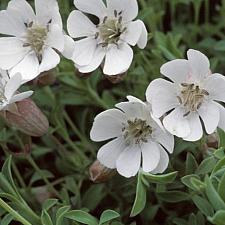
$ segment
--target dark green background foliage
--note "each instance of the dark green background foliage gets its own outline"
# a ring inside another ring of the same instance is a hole
[[[57,80],[54,85],[42,87],[30,83],[29,88],[35,91],[33,99],[48,117],[51,125],[49,133],[41,138],[30,139],[16,130],[8,127],[1,121],[0,143],[1,149],[0,163],[3,168],[0,174],[0,211],[1,225],[12,224],[53,225],[69,225],[82,223],[89,224],[118,224],[184,225],[225,224],[225,177],[224,172],[225,158],[224,148],[225,134],[220,131],[220,150],[205,148],[205,139],[197,143],[188,143],[176,139],[176,148],[167,171],[167,175],[156,176],[140,173],[137,178],[126,179],[117,175],[111,180],[103,184],[93,184],[89,179],[88,168],[96,158],[96,153],[101,144],[90,142],[89,133],[94,118],[96,114],[108,108],[113,107],[115,103],[125,100],[126,95],[133,95],[144,100],[145,90],[151,80],[160,76],[159,70],[161,65],[167,61],[177,58],[184,58],[187,49],[192,48],[200,50],[210,58],[212,70],[220,73],[225,74],[225,0],[139,0],[140,11],[139,16],[145,23],[149,31],[149,41],[147,47],[143,50],[135,49],[135,55],[133,63],[124,80],[118,84],[111,84],[102,74],[100,70],[96,71],[88,79],[80,78],[74,68],[73,63],[63,58],[56,71]],[[74,8],[72,0],[59,0],[60,9],[66,30],[66,20],[70,12]],[[5,9],[9,0],[0,0],[0,9]],[[40,197],[46,198],[46,192],[48,200],[41,204]],[[31,149],[27,149],[27,145],[31,140]],[[14,219],[21,222],[10,222]],[[137,186],[137,195],[134,204]]]

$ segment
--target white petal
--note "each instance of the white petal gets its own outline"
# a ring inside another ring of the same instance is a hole
[[[127,99],[130,101],[128,102],[138,102],[142,104],[146,105],[143,101],[133,96],[129,95],[128,97],[127,95]]]
[[[188,77],[190,73],[190,67],[188,61],[184,59],[176,59],[162,65],[162,66],[160,69],[161,74],[162,74],[167,77],[171,80],[176,83],[180,83],[188,81]]]
[[[75,50],[73,55],[72,58],[73,61],[80,66],[85,66],[90,64],[93,58],[93,56],[95,52],[97,47],[97,43],[96,39],[92,38],[87,38],[77,41],[75,41]]]
[[[60,58],[58,54],[51,48],[46,48],[43,53],[42,58],[42,59],[39,69],[39,74],[45,71],[48,71],[54,68],[59,64],[60,60]]]
[[[6,70],[10,69],[21,61],[25,56],[28,53],[29,49],[23,47],[23,43],[19,39],[12,37],[3,37],[1,38],[0,39],[0,68]]]
[[[200,140],[203,134],[203,131],[201,122],[198,114],[196,113],[192,113],[188,116],[188,120],[190,129],[190,134],[182,139],[185,139],[183,140],[190,141],[196,141]]]
[[[73,10],[75,11],[72,11],[68,18],[67,23],[67,29],[70,36],[74,38],[85,37],[93,35],[98,31],[96,27],[88,17],[81,12],[77,10]]]
[[[2,10],[1,12],[0,10],[0,32],[1,34],[17,36],[21,36],[25,32],[26,28],[25,24],[22,21],[22,19],[14,17],[16,16],[11,12],[6,10]]]
[[[209,97],[214,100],[225,102],[225,77],[223,75],[216,73],[218,74],[213,74],[209,76],[208,77],[204,86],[204,89],[208,91],[209,93]]]
[[[148,32],[144,23],[142,22],[144,21],[140,21],[142,25],[142,31],[139,39],[137,43],[137,44],[140,49],[144,49],[146,47],[148,40]]]
[[[123,21],[124,22],[131,21],[137,17],[138,13],[138,5],[137,0],[107,0],[107,6],[108,12],[112,18],[113,15],[114,17],[114,12],[116,9],[117,13],[122,12],[121,17],[122,15]]]
[[[37,58],[35,54],[36,53],[28,53],[25,58],[10,71],[10,74],[21,73],[23,82],[25,82],[29,81],[33,79],[37,76],[39,75],[38,72],[39,63]]]
[[[159,145],[160,153],[160,160],[156,168],[152,171],[150,172],[154,174],[160,173],[162,173],[167,169],[169,162],[169,157],[165,150],[160,146]]]
[[[135,46],[139,40],[142,33],[142,21],[138,20],[137,21],[133,21],[129,23],[128,24],[126,27],[126,32],[124,32],[121,36],[121,40],[122,40],[133,46]]]
[[[167,132],[168,131],[163,130],[160,128],[156,129],[155,129],[153,133],[154,137],[154,140],[166,148],[166,150],[170,153],[172,153],[174,149],[174,136]]]
[[[103,141],[112,138],[120,136],[122,134],[123,124],[126,119],[124,113],[117,109],[109,109],[97,115],[94,121],[90,134],[91,139],[94,141]]]
[[[141,144],[142,158],[142,163],[143,171],[145,172],[149,172],[155,169],[157,166],[160,160],[160,153],[159,144],[157,144],[153,142],[149,141],[149,142],[142,145]]]
[[[116,166],[118,173],[122,175],[123,176],[128,178],[136,175],[140,168],[141,160],[141,151],[137,144],[126,148],[120,155],[117,161],[116,162]]]
[[[95,50],[92,60],[89,65],[85,66],[80,66],[82,67],[77,66],[79,71],[82,73],[88,73],[93,71],[97,69],[101,64],[105,56],[105,50],[103,48],[99,47]]]
[[[149,103],[151,102],[153,115],[158,118],[159,118],[167,112],[172,109],[178,106],[179,102],[177,96],[177,92],[174,84],[166,80],[160,78],[152,81],[149,85],[146,92],[146,98]]]
[[[130,46],[124,43],[118,46],[116,45],[112,45],[106,54],[105,62],[103,70],[103,73],[106,75],[116,75],[121,74],[127,71],[129,68],[132,62],[133,56],[133,51]]]
[[[51,26],[50,27],[50,31],[48,32],[48,36],[46,41],[46,45],[53,48],[58,50],[58,51],[62,52],[64,48],[64,44],[65,44],[64,42],[65,38],[64,40],[64,35],[62,30],[59,25],[55,24]]]
[[[184,114],[186,113],[184,109],[180,107],[179,107],[174,110],[168,115],[163,119],[163,124],[164,126],[170,133],[179,137],[185,137],[189,135],[191,131],[190,128],[189,122],[185,116],[184,118]]]
[[[30,97],[33,93],[33,91],[28,91],[26,92],[20,93],[16,95],[13,96],[10,102],[10,104],[17,102]]]
[[[102,0],[74,0],[74,3],[75,7],[81,11],[94,15],[95,15],[100,18],[100,19],[105,17],[106,15],[106,8]]]
[[[219,108],[217,104],[213,102],[207,102],[203,104],[202,105],[198,111],[199,114],[202,119],[205,126],[206,131],[208,134],[212,134],[216,129],[218,125],[220,117],[220,113]]]
[[[21,85],[22,83],[21,84],[22,79],[21,74],[18,73],[16,74],[11,78],[10,78],[5,87],[4,94],[7,99],[8,100],[9,100],[10,102],[11,98]]]
[[[188,61],[188,62],[190,66],[192,71],[191,73],[195,80],[200,81],[206,77],[211,73],[210,68],[210,64],[208,59],[204,54],[199,51],[191,49],[187,51]]]
[[[35,0],[35,7],[38,24],[39,23],[43,25],[47,25],[51,20],[51,24],[58,24],[62,29],[62,21],[61,16],[59,12],[59,8],[58,3],[56,0]]]
[[[75,43],[73,39],[69,36],[68,35],[64,35],[64,49],[62,53],[63,56],[69,59],[71,59],[75,49]]]
[[[123,138],[121,137],[113,140],[102,146],[99,150],[97,155],[97,159],[101,162],[100,163],[107,167],[112,169],[116,168],[116,162],[119,157],[119,156],[126,147],[126,145]]]
[[[7,9],[9,12],[10,10],[12,14],[17,14],[17,20],[19,15],[20,18],[21,17],[24,23],[28,23],[34,20],[35,16],[34,12],[30,4],[25,0],[11,0],[8,5]]]
[[[225,110],[224,106],[220,105],[222,104],[217,104],[220,111],[220,118],[219,122],[218,127],[225,131]]]

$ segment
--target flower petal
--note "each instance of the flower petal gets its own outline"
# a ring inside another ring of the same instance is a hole
[[[213,74],[208,77],[204,86],[204,89],[208,91],[209,93],[209,98],[213,100],[225,102],[225,77],[223,75],[216,73],[217,74]]]
[[[95,52],[97,47],[97,43],[96,39],[92,38],[87,38],[77,41],[75,41],[75,50],[73,55],[72,58],[73,61],[80,66],[86,66],[90,64],[93,58],[93,56]]]
[[[112,169],[116,168],[116,162],[119,157],[119,156],[123,151],[126,147],[126,145],[123,138],[121,137],[119,137],[109,142],[101,147],[98,152],[97,157],[97,158],[100,162],[102,164],[107,167]]]
[[[60,58],[58,54],[50,47],[45,49],[42,56],[42,60],[39,68],[39,74],[45,71],[49,71],[49,70],[54,68],[59,64],[60,60]]]
[[[207,102],[203,104],[202,105],[199,109],[198,112],[204,123],[206,131],[208,134],[212,134],[216,129],[218,125],[220,118],[220,113],[219,108],[217,104],[213,102]]]
[[[123,19],[123,22],[126,22],[131,21],[137,17],[138,13],[138,5],[137,0],[107,0],[107,8],[108,12],[111,17],[114,17],[114,12],[116,9],[117,13],[123,12],[122,13],[121,15]]]
[[[162,129],[158,127],[158,129],[155,129],[153,133],[154,137],[154,140],[166,148],[169,153],[172,153],[174,149],[174,136],[167,132],[168,131],[162,130]]]
[[[82,73],[88,73],[93,71],[99,67],[104,59],[105,55],[105,50],[103,48],[99,47],[98,47],[94,53],[93,58],[89,65],[85,66],[77,66],[78,70]]]
[[[20,93],[13,96],[10,102],[10,104],[20,101],[29,97],[35,92],[31,91],[28,91],[26,92]]]
[[[54,23],[51,27],[50,25],[50,31],[48,32],[48,36],[46,41],[46,45],[55,49],[56,49],[61,52],[63,51],[65,42],[64,43],[65,38],[64,40],[64,35],[62,30],[59,25],[55,24]]]
[[[38,76],[38,71],[39,63],[37,58],[35,54],[36,53],[28,53],[23,60],[13,68],[10,72],[11,75],[18,73],[21,73],[23,82],[24,83],[33,79],[37,76]]]
[[[146,99],[150,104],[151,102],[153,115],[158,118],[159,118],[167,112],[172,109],[180,105],[177,96],[177,92],[174,84],[166,80],[160,78],[152,81],[149,85],[146,92]]]
[[[162,173],[167,169],[169,162],[169,157],[166,151],[160,146],[159,145],[160,153],[160,159],[158,164],[156,168],[152,171],[150,172],[154,174],[160,173]]]
[[[15,15],[16,13],[17,17],[17,20],[19,19],[18,17],[21,17],[23,21],[23,23],[28,23],[34,20],[35,16],[34,12],[31,6],[27,1],[23,0],[11,0],[8,5],[7,10],[8,11],[9,11]]]
[[[139,39],[137,43],[137,44],[140,49],[144,49],[146,47],[148,40],[148,32],[144,23],[142,22],[144,21],[140,21],[142,25],[142,31]]]
[[[220,118],[219,122],[218,127],[225,131],[225,110],[224,106],[220,105],[222,104],[217,104],[220,112]]]
[[[140,168],[141,160],[141,150],[138,145],[134,145],[126,148],[120,155],[117,161],[116,162],[116,166],[118,173],[125,177],[129,178],[130,177],[135,176],[138,172]]]
[[[146,172],[150,172],[156,168],[160,160],[160,155],[159,144],[155,143],[151,141],[148,141],[150,142],[144,144],[141,146],[142,156],[142,163],[143,171]]]
[[[22,83],[21,84],[22,78],[20,73],[18,73],[16,74],[8,80],[8,81],[5,87],[4,94],[8,101],[10,101],[12,96],[13,96],[16,91],[18,90]]]
[[[63,56],[69,59],[71,59],[75,49],[75,43],[73,39],[68,35],[64,35],[64,49],[62,53]]]
[[[190,73],[190,67],[188,61],[184,59],[176,59],[162,65],[160,69],[161,74],[162,74],[167,77],[171,80],[176,83],[180,83],[184,82],[188,80],[188,76]]]
[[[70,13],[70,14],[67,21],[67,29],[70,36],[74,38],[85,37],[93,35],[98,31],[96,27],[88,17],[81,12],[77,10],[75,10]]]
[[[1,48],[0,55],[0,68],[6,70],[10,69],[21,61],[25,56],[28,53],[29,49],[23,47],[23,42],[18,39],[14,37],[1,37],[0,40],[0,50]]]
[[[3,10],[1,11],[0,12],[0,32],[1,34],[17,36],[20,37],[25,32],[26,28],[26,27],[21,18],[17,18],[13,13],[7,10]]]
[[[188,141],[196,141],[200,140],[203,134],[203,131],[201,122],[198,114],[196,113],[191,113],[188,117],[188,121],[190,129],[190,134],[187,136],[182,138],[185,140]]]
[[[74,0],[74,3],[75,7],[81,11],[82,11],[89,14],[95,15],[99,18],[102,19],[107,15],[106,12],[106,8],[102,0]]]
[[[210,64],[208,59],[204,54],[199,51],[191,49],[187,51],[188,61],[188,62],[190,66],[192,71],[191,73],[192,75],[194,80],[200,81],[205,78],[210,74],[211,74],[210,68]]]
[[[179,107],[177,108],[176,108],[163,119],[163,124],[166,129],[172,134],[182,138],[188,136],[190,133],[191,132],[189,122],[185,116],[184,118],[185,111],[183,108]]]
[[[116,137],[120,136],[122,134],[123,124],[126,119],[124,113],[117,109],[109,109],[97,115],[93,123],[92,130],[91,128],[90,136],[93,141],[102,141]]]
[[[129,45],[124,43],[118,46],[116,45],[112,45],[106,54],[105,62],[103,70],[103,73],[106,75],[116,75],[121,74],[127,71],[129,68],[132,62],[133,56],[133,51]]]

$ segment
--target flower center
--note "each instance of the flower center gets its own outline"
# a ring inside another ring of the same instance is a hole
[[[201,106],[204,100],[205,96],[207,96],[210,94],[205,90],[200,88],[199,86],[192,83],[193,84],[182,83],[181,85],[182,87],[180,96],[177,96],[178,99],[180,103],[181,104],[186,107],[188,111],[183,115],[186,116],[190,114],[190,112],[194,112],[198,110]]]
[[[117,44],[118,40],[119,41],[121,34],[125,32],[126,31],[126,27],[123,27],[122,20],[122,15],[121,17],[122,12],[118,13],[116,12],[118,11],[114,11],[114,14],[115,18],[111,18],[105,17],[102,24],[98,25],[99,31],[96,35],[96,38],[100,37],[102,41],[102,46],[105,47],[109,45],[110,44]]]
[[[45,27],[35,24],[34,25],[32,21],[31,23],[27,25],[27,29],[26,42],[24,45],[24,47],[28,47],[29,46],[34,50],[38,58],[41,60],[42,50],[44,46],[47,37],[48,31],[49,30]]]
[[[123,136],[127,144],[136,143],[134,144],[139,144],[142,142],[146,142],[148,141],[148,137],[152,134],[152,127],[149,125],[148,125],[146,121],[139,119],[135,118],[133,121],[128,119],[127,124],[122,130],[123,132]]]

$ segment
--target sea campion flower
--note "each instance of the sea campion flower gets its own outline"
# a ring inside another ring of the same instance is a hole
[[[29,91],[21,93],[18,93],[17,91],[21,84],[22,80],[21,74],[18,73],[16,74],[11,78],[8,77],[8,75],[7,71],[0,70],[0,111],[6,110],[9,111],[13,111],[15,110],[15,106],[14,103],[18,102],[26,98],[30,97],[33,93],[33,91]]]
[[[111,169],[116,169],[122,175],[126,177],[135,176],[142,165],[143,172],[161,173],[168,167],[169,158],[166,149],[169,153],[173,153],[174,141],[173,136],[163,129],[160,120],[153,118],[150,111],[150,105],[145,103],[134,97],[128,95],[128,102],[123,102],[116,105],[117,109],[109,109],[99,114],[95,119],[90,134],[92,141],[103,141],[113,139],[99,149],[97,157],[101,164]]]
[[[140,20],[132,21],[137,17],[138,11],[138,5],[136,0],[106,0],[107,8],[102,0],[74,0],[74,5],[79,10],[74,10],[69,16],[67,26],[70,36],[76,39],[75,44],[75,50],[71,59],[75,62],[76,67],[83,73],[88,73],[93,71],[103,64],[103,73],[106,75],[116,75],[121,74],[128,70],[132,62],[133,56],[133,51],[130,45],[134,46],[137,44],[139,48],[145,48],[147,41],[147,31],[143,22]],[[95,15],[100,19],[96,26],[84,13]]]
[[[187,53],[188,59],[177,59],[164,64],[161,68],[161,73],[172,81],[168,81],[163,79],[157,79],[151,82],[147,90],[146,95],[148,101],[151,102],[152,106],[153,115],[158,118],[163,117],[163,123],[166,129],[172,134],[182,138],[188,141],[198,141],[203,135],[202,121],[207,133],[211,134],[219,127],[225,130],[225,109],[219,102],[225,102],[225,78],[223,75],[216,73],[212,74],[210,70],[210,64],[208,59],[205,55],[198,51],[190,49]]]
[[[61,17],[59,11],[57,0],[35,0],[36,15],[31,6],[24,0],[11,0],[8,5],[7,9],[0,11],[0,33],[11,37],[0,37],[0,68],[7,70],[11,70],[10,74],[14,75],[15,73],[20,72],[24,82],[31,80],[40,74],[41,72],[49,70],[55,67],[60,62],[60,58],[57,51],[62,52],[64,49],[64,43],[66,38],[63,33]]]

